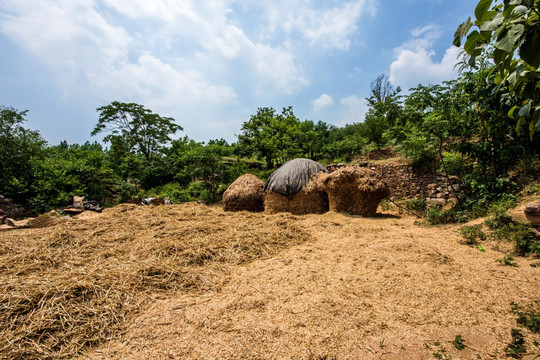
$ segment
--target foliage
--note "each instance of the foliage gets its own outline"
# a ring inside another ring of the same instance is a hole
[[[515,261],[514,257],[511,255],[506,255],[501,259],[497,259],[496,261],[505,266],[517,266],[517,264]]]
[[[512,303],[512,312],[518,316],[517,320],[518,324],[526,328],[531,332],[539,334],[540,332],[540,301],[535,303],[531,304],[526,308],[520,307],[517,303]]]
[[[476,225],[465,225],[460,228],[459,231],[464,240],[464,244],[471,245],[475,245],[479,243],[479,241],[484,241],[486,238],[486,234],[482,231],[482,227],[481,223]]]
[[[444,210],[440,209],[436,207],[428,208],[426,215],[426,219],[430,224],[435,225],[453,223],[465,223],[468,219],[468,215],[467,211],[454,207],[450,209]]]
[[[0,187],[2,194],[8,197],[12,197],[20,201],[25,201],[32,196],[31,186],[35,179],[35,171],[34,166],[43,155],[46,143],[41,137],[38,132],[27,129],[22,126],[24,122],[27,111],[20,111],[10,107],[0,106]]]
[[[299,119],[295,117],[291,106],[283,109],[281,114],[277,114],[273,108],[258,108],[257,114],[251,116],[250,120],[242,124],[242,133],[238,136],[239,144],[246,148],[249,154],[256,155],[265,161],[268,169],[272,168],[275,165],[281,164],[295,157],[300,151],[298,143],[293,140],[298,134]]]
[[[107,142],[121,142],[128,152],[135,148],[143,155],[147,161],[164,145],[171,140],[170,136],[183,128],[174,123],[174,118],[162,117],[141,105],[133,103],[124,103],[115,101],[110,104],[97,109],[100,113],[98,122],[91,134],[92,136],[104,131],[111,133],[103,139]]]
[[[492,230],[491,237],[498,240],[503,240],[513,242],[516,252],[521,255],[531,253],[540,254],[540,241],[536,237],[530,225],[526,225],[512,220],[511,216],[507,215],[507,211],[515,202],[510,198],[493,204],[490,208],[491,215],[485,222],[488,227]]]
[[[538,85],[540,78],[539,66],[540,62],[540,0],[505,0],[501,3],[491,0],[480,0],[475,10],[475,21],[471,23],[471,17],[459,26],[455,34],[454,45],[461,46],[462,37],[468,36],[463,49],[470,55],[469,64],[475,66],[476,58],[488,49],[488,45],[493,44],[494,50],[491,56],[497,68],[491,71],[497,72],[495,82],[500,89],[503,85],[508,86],[508,92],[516,104],[509,112],[510,117],[519,117],[518,128],[527,119],[529,119],[529,129],[532,136],[536,130],[540,130],[540,89]],[[470,31],[473,25],[479,29]]]
[[[417,197],[406,201],[405,206],[407,209],[419,212],[425,212],[427,208],[426,198]]]
[[[395,88],[390,84],[388,74],[381,74],[375,80],[371,82],[370,86],[371,96],[365,100],[370,104],[361,128],[361,134],[370,142],[375,144],[378,150],[386,144],[385,132],[395,124],[397,119],[401,113],[400,93],[401,89],[399,87]]]
[[[457,350],[462,350],[466,348],[465,341],[462,337],[461,335],[456,335],[454,341],[453,339],[452,343]]]
[[[195,181],[199,181],[202,187],[202,192],[195,197],[201,196],[205,201],[214,202],[218,200],[227,186],[239,176],[247,172],[247,168],[244,163],[239,160],[234,161],[231,163],[223,161],[223,157],[231,152],[229,147],[213,142],[207,145],[186,138],[173,141],[167,157],[171,159],[171,168],[176,171],[174,178],[177,182],[185,186]],[[191,199],[191,195],[183,197]]]
[[[106,202],[110,196],[115,180],[112,171],[105,166],[106,156],[98,143],[86,143],[82,145],[69,145],[64,142],[58,146],[47,148],[45,159],[34,160],[33,165],[35,172],[35,179],[31,186],[31,190],[35,194],[29,201],[32,208],[40,212],[44,212],[56,207],[71,205],[73,196],[84,196],[89,199]]]
[[[509,356],[515,358],[520,358],[526,352],[525,339],[523,335],[521,330],[517,329],[511,329],[511,333],[512,339],[511,343],[509,343],[505,349],[505,353]]]

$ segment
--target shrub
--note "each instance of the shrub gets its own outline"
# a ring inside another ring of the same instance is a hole
[[[485,222],[488,227],[493,230],[491,237],[498,240],[504,240],[513,242],[517,253],[523,255],[529,253],[533,253],[540,254],[540,242],[536,238],[531,226],[516,222],[506,213],[508,209],[515,205],[515,200],[510,197],[508,197],[493,204],[490,208],[491,215]]]
[[[427,210],[426,219],[429,223],[433,225],[453,223],[465,223],[468,219],[468,215],[467,211],[462,210],[455,207],[447,210],[443,210],[434,207]]]
[[[478,224],[479,225],[468,225],[462,226],[459,230],[464,240],[463,244],[472,245],[476,245],[479,241],[483,241],[486,239],[486,235],[482,230],[482,225]]]
[[[407,209],[419,212],[425,212],[427,207],[426,199],[425,198],[421,198],[417,197],[419,198],[414,198],[409,200],[404,204]]]
[[[520,325],[526,328],[532,332],[539,334],[540,332],[540,302],[536,302],[538,303],[529,305],[525,310],[517,304],[512,302],[512,312],[518,316],[517,321]]]

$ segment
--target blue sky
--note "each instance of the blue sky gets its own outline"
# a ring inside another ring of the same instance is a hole
[[[173,117],[185,130],[176,136],[186,135],[198,141],[221,138],[234,142],[242,124],[261,107],[293,107],[296,116],[303,120],[321,120],[338,126],[363,121],[370,82],[383,72],[389,74],[392,84],[406,90],[419,84],[438,83],[455,77],[454,65],[459,50],[451,45],[455,28],[474,12],[477,1],[467,0],[272,0],[0,0],[0,104],[28,111],[26,127],[36,130],[53,146],[63,140],[73,143],[97,140],[89,135],[98,120],[97,108],[113,101],[136,102],[163,116]]]

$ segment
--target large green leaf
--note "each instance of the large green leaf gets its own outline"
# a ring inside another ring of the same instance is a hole
[[[480,0],[475,10],[475,14],[476,18],[477,19],[481,21],[486,20],[484,17],[486,13],[489,9],[490,8],[493,1],[491,0]]]
[[[528,10],[529,9],[525,6],[521,5],[515,7],[513,13],[515,14],[524,15]]]
[[[528,117],[531,109],[531,102],[529,101],[519,110],[518,115],[521,117]]]
[[[461,39],[467,34],[470,29],[472,25],[470,16],[465,22],[459,25],[454,35],[454,39],[453,44],[456,46],[460,47],[461,45]]]
[[[490,20],[486,21],[485,21],[480,25],[480,29],[483,31],[494,31],[499,28],[499,26],[503,23],[504,19],[502,13],[498,12],[491,12],[490,10],[489,14],[494,13],[493,16],[489,17]]]
[[[495,48],[511,53],[513,52],[515,47],[516,43],[523,33],[524,31],[524,27],[521,23],[513,26],[508,30],[501,33],[498,40],[495,44]]]
[[[478,43],[481,42],[482,38],[479,32],[475,30],[467,36],[467,40],[464,46],[464,49],[468,54],[472,55],[477,47]]]
[[[537,32],[531,32],[526,36],[525,40],[520,49],[519,54],[520,56],[526,63],[535,68],[538,68],[540,64],[540,34]]]

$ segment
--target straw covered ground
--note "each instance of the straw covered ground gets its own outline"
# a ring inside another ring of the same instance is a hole
[[[495,359],[505,358],[505,348],[512,341],[511,330],[520,327],[512,310],[512,302],[524,306],[540,302],[540,259],[517,257],[517,266],[503,266],[497,261],[510,251],[508,243],[483,242],[484,252],[461,243],[454,226],[432,227],[417,224],[415,218],[390,212],[367,218],[330,212],[320,215],[263,214],[242,212],[228,213],[217,207],[194,204],[155,207],[122,206],[107,210],[96,218],[69,221],[50,228],[17,230],[0,234],[1,278],[2,287],[0,353],[2,358],[70,358],[85,345],[79,359]],[[523,330],[527,347],[524,359],[538,359],[540,335]],[[466,349],[458,350],[452,343],[459,334]]]
[[[85,212],[87,220],[76,219],[41,229],[21,229],[0,233],[0,359],[45,359],[70,358],[83,349],[112,339],[120,334],[131,317],[153,298],[177,293],[216,291],[226,283],[231,266],[271,256],[286,247],[300,244],[308,239],[308,235],[293,222],[294,216],[283,214],[268,219],[260,215],[242,212],[233,216],[223,212],[220,208],[194,204],[163,206],[141,206],[125,204],[106,210],[101,214]]]

